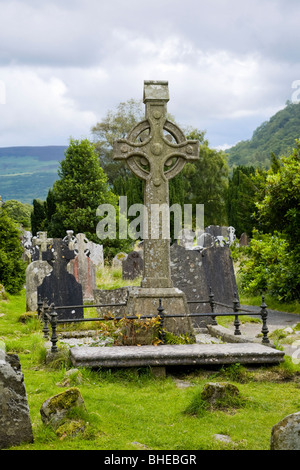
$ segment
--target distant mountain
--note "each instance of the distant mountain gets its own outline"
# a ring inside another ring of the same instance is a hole
[[[246,141],[242,141],[226,151],[230,167],[241,165],[270,168],[270,155],[272,151],[278,156],[288,154],[295,146],[295,139],[300,139],[300,103],[296,104],[288,101],[286,107],[278,112],[267,121],[263,123],[254,131],[251,139]]]
[[[28,203],[32,204],[33,199],[40,199],[45,200],[49,189],[58,178],[57,170],[59,163],[64,157],[64,153],[67,147],[65,146],[42,146],[30,147],[32,146],[20,147],[10,147],[0,148],[0,195],[3,201],[14,199],[24,203]]]

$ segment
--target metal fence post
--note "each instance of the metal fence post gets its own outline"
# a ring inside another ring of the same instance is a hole
[[[160,327],[159,336],[163,344],[165,344],[165,339],[164,322],[165,318],[164,309],[162,306],[162,302],[160,297],[159,300],[159,306],[157,309],[160,320]]]
[[[267,327],[267,317],[268,315],[267,306],[265,303],[265,299],[263,295],[262,298],[262,303],[260,307],[261,309],[261,315],[263,324],[262,328],[262,332],[263,336],[262,341],[263,344],[269,344],[270,342],[268,337],[268,333],[269,331]]]
[[[212,317],[212,325],[218,325],[216,318],[217,317],[212,314],[216,313],[214,311],[215,308],[214,295],[212,291],[212,288],[210,287],[209,301],[211,309]]]
[[[240,323],[239,319],[238,314],[235,314],[235,318],[234,323],[235,328],[234,335],[241,335],[240,327]],[[239,302],[237,298],[237,294],[235,291],[234,295],[233,308],[233,310],[235,313],[238,312],[239,308]]]
[[[51,320],[50,321],[52,331],[51,340],[52,345],[51,350],[52,353],[54,353],[58,352],[57,344],[58,338],[56,333],[57,321],[57,313],[53,304],[49,307],[51,308],[50,315]]]

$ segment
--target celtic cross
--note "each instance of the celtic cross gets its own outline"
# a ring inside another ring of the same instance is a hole
[[[133,173],[145,181],[144,203],[148,213],[148,233],[151,234],[151,215],[154,205],[169,204],[169,188],[168,181],[179,173],[187,162],[194,161],[199,158],[198,151],[199,141],[187,140],[179,127],[167,119],[167,104],[169,97],[168,82],[162,81],[144,81],[144,87],[145,119],[136,125],[129,133],[126,139],[119,139],[114,143],[113,154],[113,159],[125,161]],[[158,230],[159,235],[158,239],[144,238],[144,275],[141,287],[172,287],[170,271],[170,240],[161,236],[162,230]]]

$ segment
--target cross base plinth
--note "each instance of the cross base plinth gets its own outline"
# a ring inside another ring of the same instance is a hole
[[[156,316],[158,313],[157,309],[159,305],[159,299],[161,299],[165,317],[164,324],[164,329],[176,335],[185,334],[193,336],[193,328],[191,320],[187,315],[189,312],[185,294],[177,288],[170,287],[168,288],[153,288],[136,287],[130,291],[127,304],[126,315],[151,315]],[[178,318],[168,317],[168,315],[184,315]]]

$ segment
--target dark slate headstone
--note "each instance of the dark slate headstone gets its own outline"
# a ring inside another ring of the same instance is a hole
[[[190,313],[210,313],[211,310],[209,302],[210,286],[214,295],[214,300],[232,306],[233,304],[234,294],[237,290],[236,282],[229,248],[215,246],[202,250],[188,250],[174,243],[171,248],[171,275],[174,286],[183,291],[186,295],[187,301],[208,301],[204,303],[194,304],[188,304]],[[201,325],[212,322],[210,317],[195,319],[195,325]],[[230,308],[215,305],[215,312],[233,312]]]
[[[134,251],[130,253],[129,253],[127,257],[127,258],[122,261],[122,278],[125,280],[132,280],[142,275],[143,271],[143,259],[140,252]]]
[[[55,307],[62,306],[70,306],[83,305],[83,294],[81,284],[77,282],[74,276],[67,271],[67,265],[70,260],[74,259],[76,255],[74,251],[69,249],[67,244],[62,239],[53,239],[53,243],[49,244],[46,252],[43,252],[43,260],[47,261],[53,267],[53,271],[49,275],[45,277],[42,284],[38,288],[38,296],[41,296],[41,299],[47,299],[49,304],[54,303]],[[82,318],[84,317],[83,308],[61,309],[57,309],[58,319],[69,319]]]

